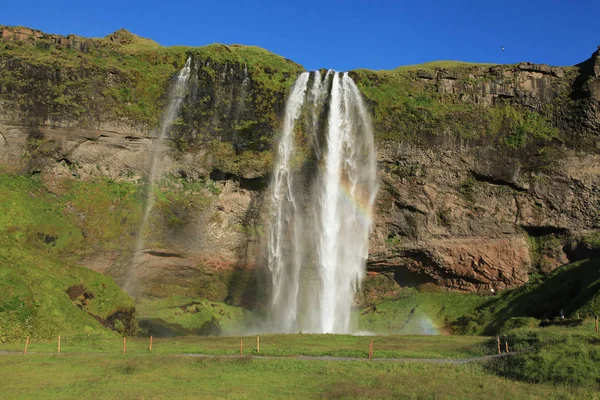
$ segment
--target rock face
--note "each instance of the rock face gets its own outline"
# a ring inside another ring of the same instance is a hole
[[[596,230],[600,222],[597,211],[600,206],[600,156],[596,154],[583,155],[574,151],[564,150],[563,158],[555,163],[552,172],[534,172],[530,164],[477,147],[419,149],[401,145],[395,148],[380,148],[380,174],[382,186],[378,200],[375,227],[372,237],[370,265],[378,271],[384,267],[405,269],[419,278],[417,283],[432,282],[457,290],[474,291],[512,287],[526,282],[528,273],[540,270],[547,272],[567,261],[564,251],[568,236]],[[543,262],[531,260],[529,239],[560,237],[553,249],[548,249]]]
[[[531,273],[546,273],[576,257],[569,249],[577,247],[577,240],[600,227],[600,141],[600,56],[597,50],[589,60],[575,67],[560,68],[526,63],[510,66],[439,67],[397,73],[356,71],[352,74],[374,111],[374,124],[377,132],[380,191],[376,202],[368,268],[374,272],[392,272],[400,285],[417,285],[432,282],[451,290],[488,292],[523,285]],[[268,209],[264,199],[271,163],[271,150],[287,89],[295,77],[294,69],[282,71],[275,65],[260,65],[237,58],[234,47],[215,47],[211,57],[199,56],[182,117],[173,130],[167,154],[160,167],[164,175],[192,182],[211,182],[212,188],[195,213],[176,214],[184,222],[168,237],[157,237],[145,251],[138,276],[144,295],[190,294],[247,303],[245,293],[257,285],[253,270],[260,272]],[[65,180],[108,178],[139,183],[147,173],[156,127],[147,118],[117,115],[120,96],[111,98],[109,107],[103,102],[110,94],[139,84],[134,75],[85,63],[56,70],[56,65],[32,64],[10,47],[0,52],[0,65],[5,76],[0,82],[0,166],[13,173],[40,174],[51,191]],[[54,38],[33,30],[0,27],[5,45],[50,43],[49,51],[61,51],[60,46],[83,51],[105,51],[85,38]],[[132,243],[124,243],[122,248],[85,256],[80,263],[120,279],[132,257]],[[112,46],[127,46],[136,38],[121,30],[105,39]],[[382,96],[384,86],[395,88],[405,97],[402,103]],[[74,99],[85,107],[76,112],[68,105]],[[158,58],[140,61],[159,63]]]
[[[585,71],[580,80],[581,81],[585,78],[579,93],[582,98],[584,103],[583,112],[582,123],[591,129],[595,130],[596,132],[600,131],[600,47],[592,56],[590,59],[583,63],[581,67]]]
[[[395,274],[400,285],[413,285],[431,282],[451,290],[489,292],[521,285],[529,281],[527,272],[530,268],[531,262],[528,245],[523,237],[495,238],[438,239],[427,242],[427,249],[415,249],[399,251],[395,256],[382,257],[378,260],[376,254],[371,258],[370,265],[371,269],[382,271],[396,269]]]
[[[477,67],[460,76],[447,71],[440,71],[435,77],[440,93],[456,94],[460,95],[462,100],[487,105],[492,105],[500,99],[515,98],[522,104],[535,108],[541,108],[543,104],[553,100],[560,90],[559,86],[564,83],[559,78],[563,78],[565,74],[561,68],[525,63],[521,63],[509,69],[502,67],[489,68]]]

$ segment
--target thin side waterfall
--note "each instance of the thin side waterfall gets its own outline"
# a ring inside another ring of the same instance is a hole
[[[244,61],[244,76],[242,84],[242,88],[245,92],[246,91],[250,81],[249,79],[248,70],[247,64]]]
[[[268,263],[272,281],[271,314],[271,330],[280,332],[348,333],[352,331],[352,308],[355,296],[365,272],[365,262],[368,255],[368,237],[371,221],[371,212],[377,190],[375,154],[371,121],[358,89],[347,73],[327,72],[324,77],[317,71],[300,75],[294,85],[286,104],[282,133],[278,146],[271,188],[271,199],[273,210],[271,230],[268,244],[269,256]],[[302,148],[295,143],[309,143],[310,149]],[[304,161],[298,160],[308,151]]]
[[[153,143],[153,147],[148,175],[148,186],[146,194],[145,205],[144,211],[138,234],[134,256],[126,278],[124,289],[134,296],[136,288],[135,282],[137,266],[141,263],[142,251],[145,245],[145,235],[151,212],[155,202],[153,186],[158,177],[159,167],[165,151],[165,140],[174,121],[178,117],[181,106],[186,94],[191,70],[191,57],[188,58],[184,66],[176,75],[168,96],[167,106],[162,116],[161,120],[160,131],[157,140]]]
[[[242,84],[240,86],[238,94],[238,100],[236,104],[235,109],[233,120],[238,123],[241,115],[245,107],[246,99],[250,85],[250,78],[248,72],[248,68],[246,63],[244,63]]]

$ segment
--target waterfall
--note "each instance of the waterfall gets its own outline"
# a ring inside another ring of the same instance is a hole
[[[300,74],[287,100],[271,185],[272,220],[268,246],[268,265],[271,276],[271,330],[282,332],[349,333],[352,329],[351,314],[355,294],[360,286],[368,253],[368,236],[371,220],[371,212],[377,190],[375,155],[371,122],[358,89],[348,74],[328,71],[324,78],[318,71]],[[314,157],[305,156],[304,165],[299,165],[307,152]]]
[[[299,205],[295,196],[292,170],[294,150],[294,125],[300,115],[308,83],[309,73],[302,73],[296,81],[286,102],[282,133],[277,150],[277,157],[271,185],[272,189],[273,221],[268,241],[268,265],[271,275],[272,291],[273,317],[277,322],[282,331],[291,331],[297,318],[299,281],[298,275],[300,268],[301,241]]]
[[[145,234],[149,220],[151,211],[154,205],[155,201],[153,186],[159,175],[159,167],[165,151],[165,140],[174,121],[178,117],[181,105],[186,95],[191,69],[191,57],[188,58],[184,66],[175,76],[174,81],[168,95],[167,106],[161,118],[160,129],[157,139],[153,144],[150,166],[148,174],[148,185],[146,193],[144,212],[138,233],[135,251],[132,263],[127,273],[124,289],[131,294],[135,294],[136,285],[133,281],[136,277],[136,271],[141,261],[142,251],[145,245]]]
[[[244,92],[247,91],[248,86],[250,81],[248,73],[248,68],[246,63],[244,61],[243,78],[242,85],[242,89]]]

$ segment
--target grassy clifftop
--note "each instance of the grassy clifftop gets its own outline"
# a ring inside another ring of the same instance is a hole
[[[3,40],[0,45],[0,100],[7,115],[33,125],[45,123],[95,126],[109,122],[118,122],[145,130],[156,129],[164,106],[170,78],[182,67],[189,56],[195,57],[196,76],[192,80],[193,93],[185,107],[177,136],[184,140],[183,149],[203,135],[260,150],[268,149],[272,139],[288,88],[303,69],[300,65],[260,48],[252,46],[214,44],[202,47],[163,47],[153,41],[136,36],[123,29],[103,38],[87,39],[72,35],[65,37],[47,34],[30,29],[0,26]],[[352,76],[371,105],[378,139],[422,143],[450,135],[514,150],[554,141],[570,143],[566,136],[573,127],[568,121],[575,103],[572,97],[573,86],[581,71],[575,67],[558,68],[524,63],[516,65],[498,65],[440,61],[402,67],[389,71],[355,70]]]
[[[228,46],[217,44],[198,48],[186,47],[163,47],[147,39],[138,37],[122,29],[101,39],[88,39],[70,35],[66,37],[48,34],[26,28],[6,27],[0,26],[3,40],[0,45],[0,101],[5,103],[5,111],[12,112],[15,117],[31,124],[47,122],[62,124],[74,123],[93,126],[116,117],[121,122],[146,129],[155,128],[163,111],[169,80],[175,72],[182,68],[188,56],[195,55],[201,64],[200,69],[214,78],[231,73],[225,68],[235,68],[237,74],[245,65],[252,80],[253,89],[265,97],[274,93],[284,93],[302,67],[290,61],[260,48],[237,45]]]
[[[439,142],[441,137],[458,137],[476,144],[485,144],[509,150],[520,150],[533,145],[563,140],[566,133],[559,128],[559,122],[569,104],[570,83],[576,71],[567,68],[562,77],[528,71],[517,65],[493,65],[452,62],[433,62],[420,65],[401,67],[391,71],[355,70],[351,75],[373,108],[373,119],[377,135],[380,140],[407,141],[419,144]],[[546,89],[540,90],[543,85]]]

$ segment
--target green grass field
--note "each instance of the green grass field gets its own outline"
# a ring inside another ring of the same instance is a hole
[[[14,352],[0,355],[0,373],[3,385],[2,395],[8,398],[87,398],[91,397],[137,399],[169,398],[250,399],[290,398],[353,399],[371,398],[386,399],[475,399],[492,397],[503,399],[599,399],[599,382],[600,340],[589,321],[576,327],[556,327],[511,330],[503,340],[509,340],[511,351],[519,350],[510,357],[492,360],[479,357],[497,352],[495,339],[477,336],[417,336],[283,335],[260,335],[260,355],[256,349],[256,336],[154,338],[152,352],[149,351],[149,338],[128,338],[126,354],[122,354],[124,339],[90,336],[61,338],[61,354],[57,354],[56,341],[30,341],[27,355],[22,354],[24,343],[0,343],[0,351]],[[301,359],[293,357],[302,356],[363,358],[363,360]],[[443,363],[439,361],[461,360],[466,358],[479,358],[468,364]],[[371,339],[374,345],[374,361],[368,361],[368,346]],[[385,362],[389,358],[413,358],[415,361]],[[239,357],[240,339],[244,340],[243,357]],[[213,358],[193,357],[194,353],[212,355]],[[275,358],[257,358],[257,355]]]
[[[203,359],[162,355],[120,355],[98,356],[74,355],[0,355],[0,374],[2,378],[1,397],[9,399],[78,399],[82,398],[127,399],[201,398],[206,399],[466,399],[598,399],[598,392],[592,389],[516,382],[489,374],[478,364],[456,365],[354,361],[341,362],[286,359],[258,359],[247,357],[232,359]]]

